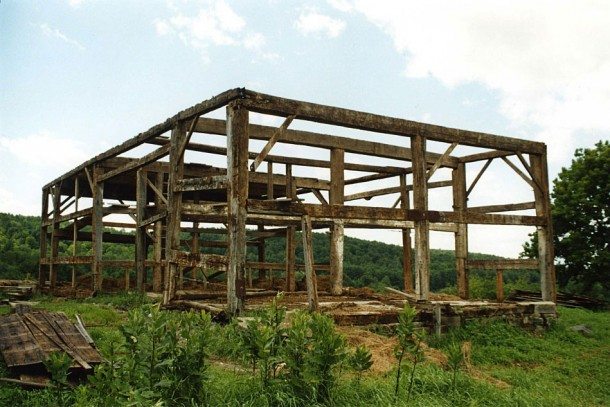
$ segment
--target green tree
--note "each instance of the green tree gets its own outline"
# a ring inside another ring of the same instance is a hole
[[[610,142],[601,140],[591,149],[577,149],[573,160],[569,168],[563,168],[553,183],[554,187],[551,195],[554,232],[555,253],[557,262],[557,277],[560,287],[576,292],[608,296],[610,291]],[[531,240],[524,244],[523,257],[537,257],[537,236],[533,234]]]

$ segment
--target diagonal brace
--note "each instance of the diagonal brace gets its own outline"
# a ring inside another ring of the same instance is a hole
[[[266,144],[258,155],[254,160],[250,167],[250,171],[255,171],[265,159],[274,145],[280,138],[287,129],[296,116],[294,115],[289,115],[285,120],[281,126],[277,129],[269,139]]]

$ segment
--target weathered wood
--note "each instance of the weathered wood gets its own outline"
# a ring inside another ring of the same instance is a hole
[[[458,158],[459,162],[466,163],[486,160],[514,155],[516,153],[513,151],[488,151],[486,152],[473,154],[461,157]]]
[[[462,299],[469,299],[469,276],[466,264],[468,260],[468,224],[464,222],[458,222],[456,231],[454,236],[455,248],[456,275],[458,294]],[[464,215],[467,209],[466,172],[466,163],[460,163],[457,168],[452,171],[453,189],[453,207],[454,211]]]
[[[491,259],[489,260],[468,260],[466,266],[467,268],[472,269],[482,269],[493,270],[498,269],[507,270],[538,269],[538,263],[537,259]]]
[[[533,188],[535,188],[535,185],[531,179],[520,169],[511,161],[506,157],[501,157],[502,160],[512,169],[527,183]]]
[[[397,174],[394,173],[376,173],[368,175],[350,179],[344,181],[344,185],[350,185],[372,181],[377,180],[381,180],[393,177]],[[406,168],[403,174],[407,174],[411,172],[411,168]],[[345,167],[345,162],[344,165]]]
[[[282,124],[271,136],[259,154],[255,158],[250,167],[250,171],[255,171],[258,167],[265,159],[276,142],[281,139],[283,135],[296,116],[292,115],[286,118]]]
[[[267,194],[266,198],[269,200],[273,200],[274,198],[274,192],[273,171],[273,162],[268,160],[267,165]]]
[[[489,205],[472,207],[468,207],[468,211],[471,212],[483,213],[500,212],[515,211],[522,210],[535,209],[535,202],[534,201],[528,202],[505,204]]]
[[[330,292],[334,295],[341,295],[343,288],[343,271],[344,249],[344,227],[342,221],[338,220],[332,224],[330,236],[330,263],[331,267],[330,274]],[[345,151],[341,149],[333,149],[331,152],[331,187],[329,193],[329,201],[330,205],[338,205],[342,206],[344,202],[344,163]]]
[[[259,238],[257,242],[257,255],[258,261],[264,263],[265,261],[265,239],[261,236],[264,236],[265,230],[265,225],[258,225]],[[258,267],[258,281],[265,281],[267,276],[266,273],[266,269],[263,267]]]
[[[444,159],[448,157],[458,144],[457,142],[453,142],[446,150],[437,160],[429,170],[428,170],[426,179],[429,180],[441,165]]]
[[[227,291],[227,299],[228,311],[232,314],[237,314],[242,312],[244,308],[245,294],[246,231],[246,221],[247,211],[246,206],[248,194],[248,127],[249,117],[248,112],[241,103],[233,102],[227,106],[226,132],[227,136],[227,165],[228,189],[227,193],[228,207],[228,217],[227,221],[228,237],[230,244],[228,252]]]
[[[296,227],[291,225],[286,228],[286,252],[285,257],[286,279],[286,291],[294,291],[296,288],[295,269],[296,249]],[[296,199],[296,186],[294,185],[292,173],[292,166],[289,164],[286,165],[286,190],[287,198]]]
[[[48,188],[43,188],[42,191],[41,224],[40,231],[40,260],[47,258],[48,254],[48,234],[46,222],[48,221],[48,209],[49,199],[48,201],[49,192]],[[42,264],[42,261],[39,265],[39,272],[38,279],[40,287],[44,287],[45,282],[48,271],[49,271],[48,266]]]
[[[147,197],[147,183],[148,175],[146,171],[139,169],[136,174],[136,212],[137,224],[135,240],[136,281],[136,286],[139,291],[144,291],[145,273],[145,268],[144,263],[147,257],[147,247],[146,224],[143,224],[146,215]],[[126,290],[129,283],[129,277],[128,273],[125,282]]]
[[[311,191],[321,204],[325,205],[329,205],[327,201],[318,189],[312,189]]]
[[[163,305],[167,304],[174,298],[176,287],[176,279],[179,272],[179,267],[172,255],[173,251],[179,249],[180,245],[180,231],[182,196],[182,192],[176,190],[176,186],[179,180],[183,179],[184,171],[184,156],[180,154],[179,148],[183,143],[186,137],[185,123],[180,121],[172,130],[170,144],[170,165],[168,183],[167,225],[165,242],[166,262],[164,280],[164,286]]]
[[[281,142],[288,144],[306,145],[306,146],[330,149],[338,148],[350,153],[361,154],[393,159],[411,161],[413,154],[409,148],[387,144],[331,135],[298,130],[286,130],[282,136]],[[220,120],[203,118],[199,120],[196,131],[212,134],[221,135],[226,134],[224,129],[224,123]],[[250,125],[249,130],[250,138],[260,140],[269,140],[277,128],[258,125]],[[440,156],[439,153],[426,152],[426,161],[432,165]],[[454,167],[458,161],[456,157],[449,157],[444,159],[442,164],[445,166]]]
[[[391,287],[385,287],[385,291],[386,290],[395,294],[397,294],[405,297],[411,300],[416,301],[418,300],[417,296],[413,294],[406,292],[402,292],[404,291],[397,290]]]
[[[545,218],[547,224],[538,226],[537,230],[538,238],[538,257],[542,297],[543,301],[556,301],[556,281],[554,259],[553,234],[550,200],[547,161],[546,163],[546,154],[542,155],[530,155],[530,160],[532,172],[541,188],[534,188],[534,192],[536,204],[536,214]]]
[[[199,178],[195,178],[183,179],[177,182],[175,189],[175,191],[185,192],[186,191],[201,191],[219,189],[223,189],[227,188],[228,183],[226,175],[218,175],[214,176],[211,176]]]
[[[102,255],[103,229],[103,219],[104,215],[103,210],[103,205],[104,183],[98,181],[103,172],[102,168],[95,166],[93,170],[93,195],[91,219],[92,237],[92,251],[93,261],[92,265],[93,285],[93,291],[101,291],[102,287]]]
[[[504,293],[503,274],[503,270],[501,269],[497,269],[496,272],[496,298],[498,302],[503,302],[504,300]]]
[[[403,266],[403,288],[405,292],[413,293],[414,289],[413,285],[412,264],[411,241],[411,232],[409,228],[403,228],[401,232],[402,236]],[[409,194],[407,188],[406,174],[399,175],[401,191],[400,193],[401,207],[403,209],[408,210],[410,206]]]
[[[397,193],[401,193],[402,187],[398,186],[399,187],[391,187],[368,191],[361,192],[352,194],[345,196],[344,201],[350,201],[360,199],[364,199],[368,200],[373,197],[380,196]],[[428,182],[427,187],[428,189],[437,188],[447,187],[452,185],[452,181],[448,180],[444,181]],[[407,192],[413,190],[413,185],[406,185]]]
[[[422,219],[415,221],[415,290],[418,300],[428,300],[430,279],[429,270],[430,261],[429,242],[429,220]],[[423,212],[428,210],[428,198],[426,172],[426,164],[423,158],[423,154],[426,148],[426,139],[420,135],[416,135],[411,138],[411,146],[414,152],[412,164],[413,172],[413,205],[415,210]]]
[[[493,158],[489,158],[485,163],[481,169],[477,174],[475,178],[471,184],[468,188],[466,192],[466,197],[468,197],[474,188],[481,177],[489,166],[493,160]]]
[[[168,155],[169,153],[170,146],[171,145],[167,144],[140,158],[132,161],[123,166],[107,172],[103,174],[100,178],[98,182],[102,182],[112,178],[125,172],[132,171],[136,170],[143,167],[152,162],[154,162]]]
[[[312,232],[311,219],[305,214],[302,219],[302,228],[303,248],[305,268],[305,272],[309,310],[312,311],[316,311],[318,307],[317,279],[314,267],[314,260],[312,240]]]
[[[61,194],[60,192],[61,186],[57,185],[51,189],[52,195],[53,216],[52,221],[50,245],[51,249],[50,256],[52,260],[58,256],[59,240],[57,236],[60,227],[60,223],[56,220],[60,215],[60,200]],[[57,269],[52,262],[49,269],[49,281],[51,290],[54,290],[56,286],[57,276]]]
[[[489,134],[445,127],[346,109],[282,98],[246,90],[244,104],[251,110],[261,113],[287,116],[293,114],[298,114],[300,120],[305,120],[383,133],[395,134],[410,137],[416,135],[424,136],[432,140],[481,147],[540,154],[544,152],[544,144],[542,143]]]

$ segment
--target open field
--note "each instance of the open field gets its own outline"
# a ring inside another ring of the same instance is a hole
[[[589,406],[610,405],[610,313],[560,308],[560,317],[557,324],[543,334],[528,333],[499,321],[483,321],[471,323],[440,338],[426,337],[425,362],[415,372],[413,396],[408,405],[460,405]],[[235,325],[222,326],[213,325],[207,343],[210,365],[205,374],[206,401],[211,405],[299,405],[311,404],[278,381],[264,387],[258,372],[254,375],[246,358],[235,351]],[[373,367],[359,380],[345,365],[336,369],[337,380],[331,391],[328,405],[394,405],[395,360],[393,356],[394,336],[380,328],[364,331],[360,328],[341,327],[339,332],[347,338],[348,345],[366,344],[373,354]],[[121,342],[123,337],[119,328],[128,322],[128,310],[148,301],[142,296],[126,295],[104,296],[80,301],[45,297],[38,298],[40,308],[64,312],[72,318],[76,312],[82,317],[98,347],[107,358],[111,344]],[[95,387],[84,385],[72,390],[25,391],[9,385],[0,384],[0,405],[96,405],[101,401]],[[452,343],[469,341],[469,361],[458,373],[454,389],[451,382],[452,376],[446,365],[446,355]],[[407,374],[403,374],[401,390],[395,405],[406,405]],[[587,335],[570,330],[572,326],[585,324],[592,332]],[[0,307],[0,313],[8,312],[7,307]],[[402,368],[408,372],[410,364],[406,363]],[[176,312],[167,318],[175,318]],[[131,402],[139,403],[132,397]]]

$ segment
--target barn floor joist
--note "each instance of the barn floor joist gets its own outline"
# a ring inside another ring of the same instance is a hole
[[[463,301],[469,299],[469,269],[494,269],[500,294],[504,269],[538,269],[543,301],[554,301],[556,293],[546,151],[544,143],[452,128],[272,96],[237,87],[187,109],[69,171],[43,187],[39,283],[53,291],[65,275],[74,289],[85,280],[95,292],[104,289],[104,269],[124,269],[124,288],[162,292],[164,304],[169,304],[189,281],[200,280],[212,284],[222,278],[227,311],[240,314],[249,300],[246,294],[253,281],[265,281],[273,273],[282,272],[284,292],[296,291],[298,274],[304,282],[308,308],[319,309],[318,273],[329,274],[328,294],[339,297],[343,292],[344,235],[347,228],[397,229],[402,233],[404,293],[411,293],[418,302],[430,301],[430,231],[440,231],[454,235],[458,294]],[[514,225],[536,227],[539,245],[537,259],[475,261],[468,258],[468,226],[473,225]],[[532,197],[530,201],[468,207],[468,198],[493,160],[504,163],[531,188]],[[330,261],[326,264],[316,263],[312,246],[312,230],[329,230]],[[265,239],[285,239],[285,263],[266,262]],[[104,243],[134,245],[135,258],[117,260],[104,258]],[[448,188],[453,201],[450,210],[430,210],[429,190]],[[395,195],[394,205],[382,207],[369,204],[372,198]],[[460,156],[452,154],[458,146],[477,147],[479,152]],[[253,124],[250,118],[264,115],[276,126]],[[296,245],[303,244],[303,265],[296,264]],[[256,261],[247,257],[248,247],[256,247]],[[70,242],[69,249],[60,253],[60,240]],[[210,117],[225,108],[225,120]],[[367,133],[367,137],[345,137],[349,133]],[[427,147],[433,143],[443,151],[431,152]],[[372,183],[384,181],[384,188],[369,187]],[[300,151],[316,151],[308,157]],[[436,174],[450,174],[443,180]],[[223,239],[209,237],[221,234]]]

